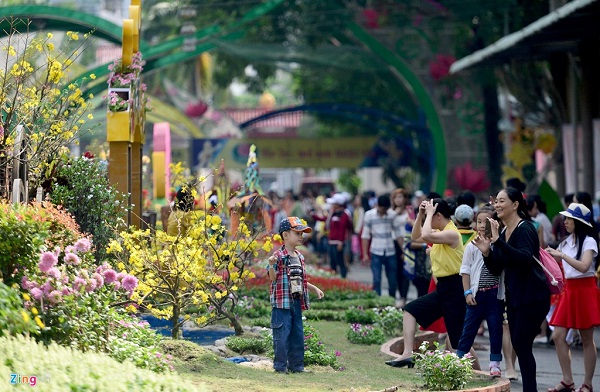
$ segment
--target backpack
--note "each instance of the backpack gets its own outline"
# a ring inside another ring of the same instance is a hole
[[[534,256],[533,257],[542,268],[546,277],[546,281],[551,293],[554,294],[560,294],[562,291],[565,285],[563,273],[561,268],[557,261],[544,249],[539,248],[540,260]]]

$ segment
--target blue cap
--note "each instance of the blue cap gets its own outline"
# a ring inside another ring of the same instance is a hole
[[[279,234],[289,230],[297,231],[298,232],[311,233],[312,229],[308,226],[304,224],[303,220],[297,217],[289,217],[283,219],[280,224],[279,229]]]

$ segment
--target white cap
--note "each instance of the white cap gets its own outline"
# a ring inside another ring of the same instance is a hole
[[[335,193],[332,197],[327,199],[326,202],[331,205],[336,204],[343,206],[346,204],[346,197],[339,193]]]

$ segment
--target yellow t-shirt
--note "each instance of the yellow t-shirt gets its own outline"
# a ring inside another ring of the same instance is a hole
[[[464,247],[461,240],[459,244],[454,248],[447,244],[434,244],[431,249],[430,253],[430,257],[432,269],[432,274],[437,278],[459,274],[464,251]],[[460,238],[460,234],[454,223],[451,221],[444,227],[443,231],[448,230],[454,230]]]

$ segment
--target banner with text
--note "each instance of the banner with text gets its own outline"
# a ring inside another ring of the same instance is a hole
[[[273,168],[360,168],[373,152],[379,137],[348,137],[346,138],[260,138],[238,139],[193,139],[191,148],[192,164],[195,169],[206,168],[216,168],[223,159],[226,168],[231,169],[246,167],[250,145],[255,144],[257,148],[257,157],[260,167]]]

